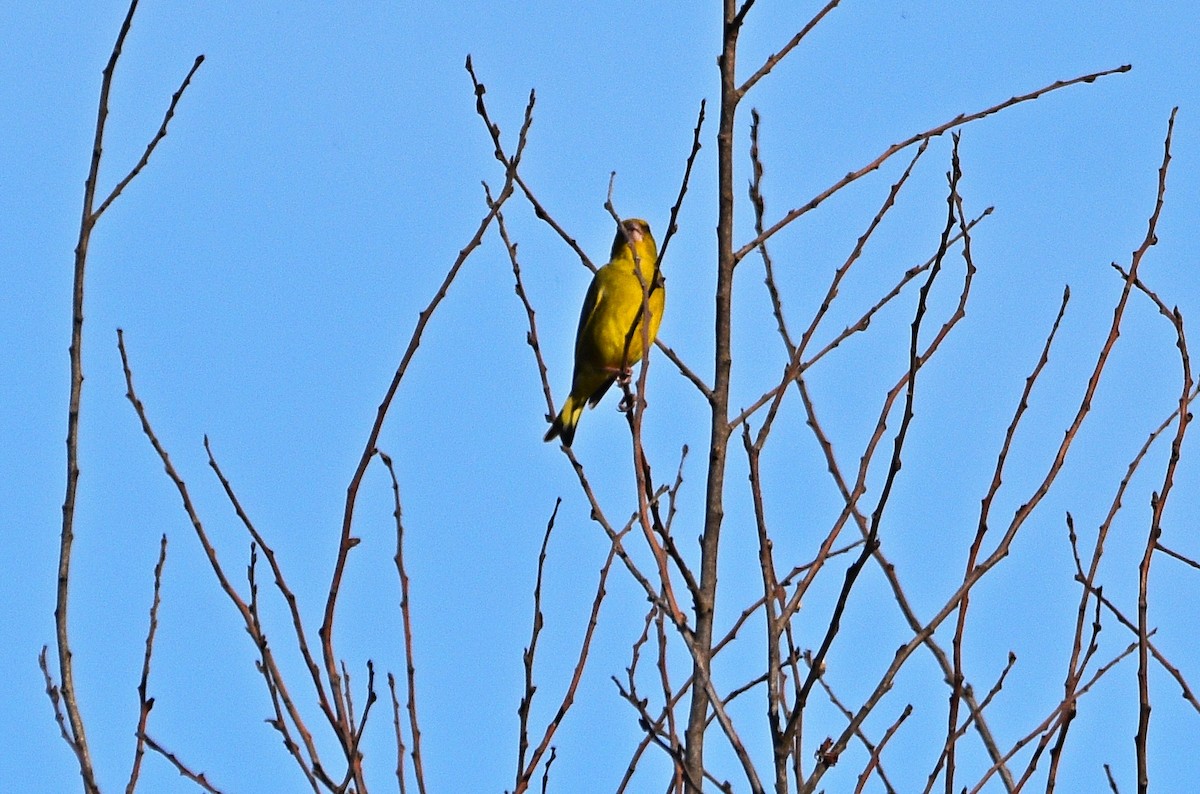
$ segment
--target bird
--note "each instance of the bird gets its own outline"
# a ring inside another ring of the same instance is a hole
[[[594,408],[619,375],[627,378],[630,368],[644,356],[644,343],[653,343],[662,319],[665,301],[665,282],[657,266],[657,247],[648,223],[644,219],[626,219],[619,224],[610,255],[610,261],[596,272],[585,296],[576,335],[574,369],[570,393],[544,437],[547,442],[559,436],[565,446],[570,447],[585,404]],[[641,320],[648,313],[648,341],[645,337]],[[649,293],[644,310],[643,281]]]

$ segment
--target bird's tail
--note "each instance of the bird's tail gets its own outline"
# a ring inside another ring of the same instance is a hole
[[[559,436],[566,447],[571,446],[576,430],[577,424],[582,413],[585,400],[576,400],[574,395],[569,395],[562,408],[544,437],[544,441],[548,442]]]

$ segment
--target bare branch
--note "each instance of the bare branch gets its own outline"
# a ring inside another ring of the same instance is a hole
[[[518,742],[518,759],[516,771],[516,789],[521,788],[526,769],[526,756],[529,744],[528,721],[533,697],[536,691],[533,675],[533,670],[538,642],[544,623],[543,614],[541,610],[541,598],[543,578],[549,540],[562,499],[558,497],[547,523],[537,561],[537,568],[533,598],[534,609],[530,641],[523,654],[523,661],[525,680],[524,693],[517,710],[519,719]],[[528,785],[527,779],[524,785]]]
[[[257,617],[230,581],[196,511],[188,490],[150,424],[143,404],[137,395],[133,385],[133,377],[124,343],[123,330],[117,329],[118,344],[127,390],[126,395],[139,419],[144,434],[159,457],[169,478],[179,493],[185,510],[220,586],[239,613],[262,658],[261,670],[269,689],[277,688],[289,716],[302,737],[313,774],[327,785],[335,785],[324,771],[311,736],[289,692],[265,637],[260,628]],[[339,732],[335,730],[349,761],[351,734]],[[292,753],[303,770],[309,768],[297,748]]]
[[[1107,781],[1113,794],[1120,794],[1117,784],[1113,776],[1109,764],[1105,763],[1103,766],[1106,776]]]
[[[911,704],[907,704],[901,714],[887,730],[884,736],[872,751],[867,765],[859,777],[855,790],[855,794],[861,794],[873,771],[878,768],[880,755],[888,742],[894,735],[904,721],[911,715],[913,708]]]
[[[1200,570],[1200,563],[1173,550],[1167,547],[1160,542],[1156,544],[1156,550],[1161,552],[1195,569]]]
[[[288,716],[291,705],[286,687],[277,682],[270,672],[269,660],[265,652],[269,646],[261,618],[257,579],[257,544],[251,541],[247,577],[250,595],[248,605],[253,624],[250,634],[255,640],[260,656],[255,668],[263,678],[275,714],[264,720],[281,735],[285,748],[296,761],[314,793],[319,792],[319,781],[300,747],[293,738]],[[303,736],[306,732],[306,727],[301,723],[296,728]]]
[[[105,212],[128,185],[144,168],[161,140],[166,136],[169,123],[173,118],[178,104],[184,92],[189,86],[193,76],[205,60],[205,56],[202,54],[197,56],[177,91],[173,94],[172,98],[161,124],[154,136],[149,143],[140,159],[124,178],[117,184],[95,212],[93,217],[97,219]]]
[[[1089,83],[1108,75],[1127,72],[1131,69],[1130,64],[1119,67],[1092,73],[1067,80],[1060,80],[1031,92],[1013,97],[983,110],[967,114],[961,114],[950,120],[889,146],[875,160],[843,177],[801,206],[788,212],[778,221],[737,250],[733,255],[735,260],[740,260],[762,243],[795,220],[818,206],[828,198],[867,174],[877,169],[887,160],[900,151],[912,145],[941,135],[948,131],[999,112],[1015,105],[1034,100],[1045,94],[1064,88],[1082,83]]]
[[[38,657],[39,666],[42,672],[45,686],[45,691],[50,701],[62,737],[69,746],[73,743],[67,727],[66,718],[62,708],[61,691],[55,682],[49,669],[47,656],[48,646],[43,646]]]
[[[527,789],[539,763],[564,718],[571,707],[586,665],[595,629],[598,623],[599,612],[606,593],[606,583],[614,558],[618,555],[615,543],[610,548],[608,555],[601,569],[596,591],[584,636],[572,676],[561,702],[554,716],[547,725],[541,740],[530,756],[527,766],[519,774],[514,794],[520,794]],[[552,749],[552,754],[546,765],[547,773],[554,754]],[[530,652],[528,664],[532,666],[532,656]],[[539,612],[537,622],[541,623]]]
[[[696,126],[694,126],[692,145],[686,163],[677,198],[669,213],[669,221],[658,254],[658,264],[663,261],[670,242],[677,231],[677,218],[688,188],[694,162],[701,149],[700,137],[705,117],[706,102],[701,100]],[[712,390],[670,347],[663,342],[661,338],[656,338],[655,344],[677,368],[707,399],[711,399]]]
[[[1146,794],[1149,788],[1147,744],[1151,707],[1149,695],[1148,600],[1149,573],[1154,551],[1162,531],[1162,516],[1173,485],[1173,480],[1181,449],[1191,416],[1188,407],[1192,385],[1189,355],[1181,316],[1177,310],[1169,315],[1177,334],[1177,343],[1182,363],[1182,388],[1179,400],[1177,429],[1171,445],[1170,455],[1160,490],[1151,497],[1152,518],[1144,553],[1139,565],[1138,608],[1138,668],[1139,716],[1135,743],[1138,789],[1139,794]],[[1129,289],[1131,280],[1136,279],[1139,264],[1145,254],[1157,241],[1157,224],[1164,202],[1167,175],[1171,158],[1171,144],[1177,108],[1173,108],[1169,118],[1154,210],[1151,215],[1143,242],[1133,254],[1125,289]],[[1167,314],[1165,306],[1159,306]]]
[[[492,121],[483,98],[487,89],[478,79],[474,70],[471,57],[467,55],[465,67],[470,76],[476,100],[476,111],[485,124],[494,146],[494,156],[506,168],[506,178],[511,178],[516,186],[520,188],[532,207],[537,218],[547,224],[577,255],[584,266],[594,273],[598,268],[594,265],[580,246],[550,214],[534,195],[516,169],[520,156],[520,144],[515,156],[511,158],[505,153],[501,140],[499,126]],[[536,98],[535,91],[530,91],[528,108],[532,108]]]
[[[544,766],[541,788],[542,794],[547,794],[550,769],[557,756],[556,748],[552,746],[550,749],[550,754]]]
[[[243,507],[228,478],[216,460],[209,438],[205,436],[204,445],[210,467],[217,477],[232,507],[256,546],[261,549],[271,569],[277,589],[287,603],[297,641],[297,647],[300,652],[311,677],[320,708],[332,726],[336,725],[337,720],[322,682],[320,670],[314,656],[306,634],[297,598],[287,583],[273,548],[256,528]]]
[[[399,578],[401,594],[400,609],[403,623],[407,694],[407,707],[413,744],[412,755],[415,778],[419,793],[426,794],[421,751],[421,738],[416,701],[415,664],[411,613],[409,599],[409,580],[404,561],[404,530],[398,481],[391,458],[385,453],[379,452],[380,459],[388,470],[392,486],[394,505],[393,515],[396,523],[396,550],[394,561]],[[398,722],[396,726],[398,747],[402,748],[403,744]],[[403,764],[402,759],[398,764],[397,774],[403,777]],[[389,673],[389,685],[395,699],[393,678]]]
[[[769,56],[760,68],[737,89],[739,97],[743,97],[756,83],[764,77],[803,40],[806,35],[821,22],[826,15],[839,5],[840,0],[830,0],[817,14],[778,51]],[[739,25],[753,3],[747,1],[738,14]]]
[[[139,703],[139,720],[135,731],[136,741],[134,758],[125,794],[132,794],[136,788],[144,752],[144,736],[150,711],[154,704],[154,698],[148,697],[148,681],[154,641],[158,624],[158,610],[160,603],[161,581],[167,553],[167,537],[165,533],[161,536],[158,560],[154,570],[153,596],[149,613],[149,620],[141,676],[138,687]]]
[[[1098,668],[1088,681],[1059,703],[1043,721],[1014,744],[1012,748],[993,764],[970,790],[968,794],[979,794],[993,774],[1016,755],[1023,748],[1041,734],[1039,744],[1023,775],[1015,784],[1015,789],[1020,790],[1032,774],[1041,754],[1066,714],[1073,710],[1079,699],[1089,692],[1094,685],[1122,660],[1133,653],[1138,645],[1134,641],[1105,664]]]
[[[918,302],[911,328],[906,393],[901,423],[893,442],[893,452],[880,496],[872,513],[870,528],[863,547],[858,556],[848,568],[824,637],[792,710],[787,726],[780,737],[783,742],[789,744],[798,729],[800,716],[806,705],[808,696],[829,650],[840,628],[840,621],[855,582],[877,545],[880,524],[896,478],[901,468],[901,456],[914,413],[916,375],[922,363],[919,342],[920,329],[926,313],[928,297],[934,283],[942,268],[942,261],[948,248],[956,216],[956,198],[961,171],[958,160],[956,139],[952,169],[949,175],[949,188],[947,220],[941,236],[939,255],[919,293]],[[820,759],[815,773],[809,779],[802,790],[812,791],[822,771],[829,763]]]
[[[400,717],[400,707],[396,692],[395,678],[390,672],[387,677],[392,705],[394,734],[395,733],[397,749],[395,774],[397,778],[399,794],[406,794],[405,755],[405,747]]]
[[[159,754],[174,766],[180,775],[190,780],[211,794],[221,794],[223,793],[209,782],[204,773],[195,772],[187,766],[173,753],[167,750],[151,737],[143,734],[142,738],[148,748]]]
[[[773,401],[779,393],[815,364],[841,345],[849,337],[867,330],[875,315],[899,295],[907,285],[931,268],[938,256],[937,251],[923,263],[909,268],[889,291],[853,323],[847,326],[833,339],[811,356],[799,363],[791,362],[780,382],[759,397],[730,421],[730,428],[734,429],[763,406]],[[990,206],[967,224],[968,231],[973,230],[976,225],[993,212],[994,208]],[[950,246],[962,240],[961,232],[956,231],[949,240]]]
[[[696,124],[694,128],[691,148],[687,157],[678,195],[669,212],[669,221],[658,250],[659,261],[663,260],[671,240],[678,230],[677,221],[678,215],[688,188],[694,164],[697,156],[701,150],[701,134],[705,118],[706,100],[701,100]]]
[[[100,216],[123,189],[142,169],[159,140],[166,134],[166,127],[184,90],[203,59],[200,55],[172,100],[160,129],[138,165],[118,185],[98,209],[93,210],[101,162],[110,95],[115,69],[131,26],[138,0],[131,1],[103,72],[89,170],[85,183],[79,234],[74,254],[71,343],[69,351],[70,365],[70,390],[67,428],[66,485],[62,513],[55,615],[56,639],[59,665],[61,706],[66,718],[64,738],[77,757],[84,792],[97,794],[99,790],[95,777],[84,725],[75,689],[69,633],[69,595],[71,558],[73,547],[77,489],[80,472],[78,460],[79,426],[83,380],[82,359],[83,312],[86,264],[91,233]],[[56,719],[60,716],[56,702]]]
[[[536,325],[536,313],[524,288],[518,256],[517,246],[510,238],[503,214],[497,206],[496,216],[497,228],[511,263],[515,281],[515,291],[525,310],[529,329],[525,340],[533,352],[547,405],[548,417],[552,419],[555,408],[548,376],[548,370],[542,355]],[[485,182],[484,188],[489,208],[494,206],[495,202],[488,187]]]
[[[333,628],[337,599],[349,552],[359,542],[351,534],[356,500],[360,485],[370,460],[376,453],[376,444],[392,401],[420,343],[422,334],[429,320],[445,296],[462,266],[479,245],[500,207],[511,195],[516,172],[532,121],[533,95],[525,109],[525,121],[520,133],[516,152],[508,166],[504,186],[464,248],[460,250],[438,289],[424,310],[420,312],[409,342],[380,405],[355,471],[348,486],[338,551],[320,630],[325,669],[332,700],[337,710],[339,733],[349,736],[353,729],[344,708],[342,691],[333,644]]]

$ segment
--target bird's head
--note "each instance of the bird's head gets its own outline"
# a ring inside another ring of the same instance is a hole
[[[642,219],[634,218],[625,220],[618,229],[613,244],[610,258],[614,260],[621,256],[626,246],[631,246],[630,251],[636,250],[640,259],[652,259],[656,256],[656,247],[654,239],[647,222]]]

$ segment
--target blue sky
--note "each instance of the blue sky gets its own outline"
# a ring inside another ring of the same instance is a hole
[[[613,170],[617,211],[665,229],[702,97],[711,102],[703,149],[665,269],[670,289],[661,337],[711,381],[718,19],[714,4],[631,3],[201,4],[145,0],[134,23],[113,91],[101,185],[110,187],[137,159],[196,54],[207,56],[153,160],[96,227],[89,258],[80,488],[72,619],[77,681],[103,788],[123,787],[132,753],[137,681],[159,535],[169,535],[149,732],[227,791],[298,791],[304,783],[263,721],[268,705],[248,638],[215,582],[177,499],[125,399],[114,329],[124,328],[141,399],[193,495],[227,569],[241,578],[249,543],[205,462],[204,434],[258,527],[272,541],[315,634],[337,543],[344,493],[383,393],[420,312],[485,211],[480,181],[503,183],[462,65],[470,53],[509,146],[531,87],[539,97],[522,175],[595,261],[606,255],[613,226],[602,205]],[[995,514],[1007,519],[1039,480],[1077,406],[1122,283],[1108,263],[1126,263],[1146,231],[1170,108],[1179,105],[1166,206],[1142,276],[1194,326],[1200,311],[1200,124],[1200,12],[1192,3],[847,3],[746,98],[737,130],[738,241],[750,240],[748,109],[761,110],[767,215],[776,218],[910,134],[1054,81],[1131,62],[1133,71],[1065,90],[967,127],[961,145],[967,213],[996,208],[972,239],[977,277],[967,317],[919,380],[915,428],[881,537],[919,611],[930,615],[955,587],[1004,429],[1068,283],[1073,301],[1015,448]],[[384,428],[379,447],[395,457],[405,509],[426,769],[432,791],[499,791],[510,786],[537,550],[556,497],[564,499],[550,546],[534,724],[551,716],[569,673],[607,547],[564,456],[542,441],[545,407],[506,253],[493,231],[468,262],[429,326]],[[75,790],[79,775],[52,719],[35,656],[53,637],[54,582],[63,491],[72,257],[101,77],[125,3],[10,3],[1,8],[0,247],[5,276],[0,295],[0,559],[1,668],[0,789]],[[1172,330],[1146,299],[1135,294],[1106,378],[1059,482],[998,571],[977,589],[966,672],[985,691],[1013,649],[1020,659],[994,707],[993,727],[1011,743],[1041,719],[1059,695],[1077,597],[1063,513],[1091,538],[1136,448],[1173,407],[1180,375]],[[647,606],[627,574],[614,569],[584,687],[558,736],[552,780],[564,790],[612,790],[641,733],[615,690]],[[338,649],[361,685],[368,657],[382,670],[402,671],[389,480],[373,465],[361,492],[354,549],[338,618]],[[904,371],[914,292],[812,373],[814,396],[844,466],[855,464],[889,385]],[[935,139],[817,336],[829,339],[934,249],[943,219],[949,139]],[[772,251],[792,328],[805,326],[826,284],[909,159],[902,154],[777,237]],[[805,560],[841,505],[793,393],[764,456],[768,510],[783,567]],[[570,378],[572,332],[590,274],[518,197],[506,206],[558,402]],[[703,400],[661,355],[651,362],[646,438],[657,480],[670,480],[688,443],[677,531],[689,551],[700,527],[708,417]],[[1125,791],[1134,790],[1135,666],[1127,659],[1083,702],[1059,779],[1069,790],[1102,790],[1107,762]],[[848,701],[863,697],[905,635],[878,571],[867,570],[830,661],[830,679]],[[945,723],[946,688],[928,657],[918,656],[868,730],[877,739],[907,701],[918,706],[884,765],[905,791],[923,785],[933,761],[916,737]],[[732,405],[747,405],[775,381],[784,360],[755,256],[738,270]],[[575,444],[611,520],[622,521],[635,503],[625,427],[612,398],[585,415]],[[744,457],[732,454],[718,624],[726,627],[760,588]],[[1194,631],[1200,577],[1160,554],[1152,570],[1151,617],[1161,649],[1187,674],[1200,670]],[[1200,776],[1190,741],[1198,718],[1158,668],[1152,680],[1151,781],[1166,792]],[[1100,573],[1106,592],[1132,614],[1150,494],[1161,482],[1165,445],[1132,483]],[[742,34],[742,74],[784,43],[817,6],[760,1]],[[1189,439],[1163,542],[1195,558],[1199,473]],[[390,715],[378,709],[365,748],[376,791],[393,785]],[[718,671],[729,689],[752,675],[761,642],[752,625]],[[805,642],[818,641],[841,567],[801,612]],[[192,791],[160,758],[147,758],[143,791]],[[761,697],[734,710],[748,740],[762,748]],[[264,606],[275,647],[286,647],[291,624],[274,593]],[[934,292],[932,315],[942,319],[957,296],[960,260]],[[845,723],[824,704],[810,718],[812,747]],[[712,763],[742,791],[744,780],[713,734]],[[865,759],[855,757],[826,778],[830,791],[850,785]],[[1116,654],[1130,639],[1113,621],[1102,632],[1102,656]],[[638,790],[659,790],[664,760],[654,756]],[[980,756],[968,740],[961,783],[977,779]]]

